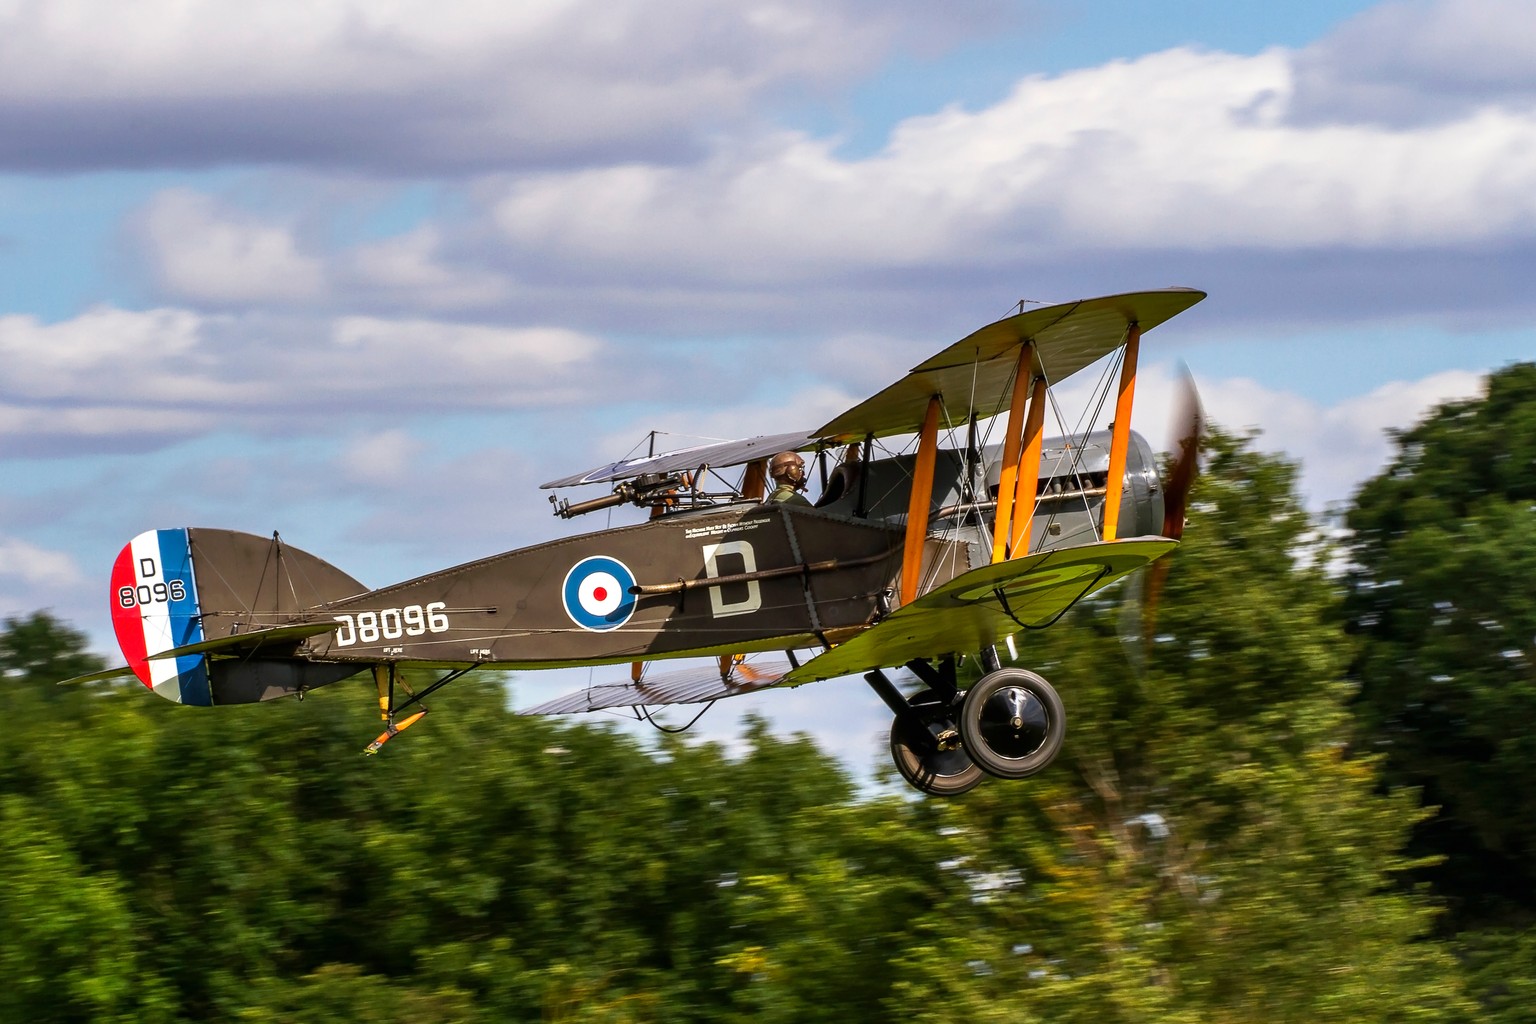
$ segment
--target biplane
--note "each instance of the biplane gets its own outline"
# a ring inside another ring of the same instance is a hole
[[[1150,445],[1130,427],[1141,337],[1205,297],[1196,289],[1170,288],[1022,309],[941,350],[899,380],[815,429],[645,454],[544,484],[553,490],[609,484],[609,493],[577,502],[551,495],[556,515],[566,519],[626,504],[648,510],[642,521],[514,550],[374,590],[283,539],[216,529],[184,528],[145,531],[123,548],[110,573],[111,616],[127,666],[88,678],[132,674],[164,699],[201,706],[259,703],[370,673],[385,726],[369,753],[423,717],[431,693],[473,670],[628,665],[627,675],[525,710],[538,715],[704,703],[744,693],[860,674],[893,714],[889,745],[899,774],[920,791],[945,795],[965,792],[986,777],[1025,778],[1048,766],[1061,747],[1067,721],[1061,697],[1039,674],[1003,663],[996,649],[1022,632],[1049,626],[1078,602],[1169,553],[1178,544],[1195,442],[1186,438],[1165,483]],[[1095,401],[1114,408],[1112,424],[1047,438],[1044,424],[1055,386],[1094,364],[1103,367]],[[784,450],[807,454],[821,479],[815,502],[765,502],[767,461]],[[887,673],[903,666],[920,681],[920,692],[904,694]],[[653,662],[696,659],[680,671],[650,673]]]

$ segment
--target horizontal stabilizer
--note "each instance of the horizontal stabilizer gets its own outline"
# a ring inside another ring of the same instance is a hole
[[[758,691],[775,685],[792,669],[788,663],[739,663],[732,666],[728,675],[723,679],[717,664],[702,665],[661,674],[640,680],[595,685],[522,711],[523,715],[550,715],[578,713],[617,707],[657,706],[699,703]]]
[[[167,659],[203,653],[246,654],[254,653],[263,647],[279,643],[294,642],[335,630],[340,624],[337,620],[261,628],[188,645],[148,655],[147,660]]]
[[[135,672],[131,667],[125,665],[62,680],[55,684],[60,686],[82,684],[120,678],[135,677]]]
[[[174,648],[147,655],[145,661],[165,660],[210,653],[221,653],[227,655],[254,655],[264,646],[297,641],[334,630],[339,624],[333,621],[265,628]],[[137,675],[133,667],[125,665],[59,681],[58,686],[94,682]]]

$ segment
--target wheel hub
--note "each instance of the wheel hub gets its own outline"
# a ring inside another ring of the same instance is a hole
[[[989,697],[982,708],[979,727],[989,747],[999,756],[1014,759],[1027,757],[1039,750],[1046,741],[1049,729],[1049,716],[1046,708],[1036,696],[1022,687],[1005,686]]]

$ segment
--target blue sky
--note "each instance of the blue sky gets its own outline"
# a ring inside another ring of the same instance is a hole
[[[1436,402],[1475,393],[1486,371],[1536,353],[1536,31],[1521,0],[1424,0],[1276,5],[965,0],[939,8],[909,0],[557,0],[541,5],[276,1],[241,11],[213,0],[153,0],[116,9],[74,0],[0,5],[0,615],[52,607],[110,653],[104,578],[118,547],[144,528],[203,525],[274,531],[375,585],[574,530],[550,517],[537,483],[623,454],[652,428],[716,437],[817,424],[1022,299],[1057,300],[1177,283],[1207,289],[1211,298],[1148,338],[1138,426],[1157,439],[1177,359],[1191,365],[1213,417],[1303,461],[1306,501],[1318,512],[1336,505],[1387,456],[1386,428],[1406,426]],[[782,725],[814,728],[851,751],[873,751],[884,719],[872,699],[833,733],[809,689],[762,704]]]

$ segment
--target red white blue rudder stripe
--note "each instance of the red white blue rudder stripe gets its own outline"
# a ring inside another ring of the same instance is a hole
[[[166,699],[190,705],[210,706],[212,701],[205,655],[192,655],[155,659],[151,656],[204,641],[189,536],[187,529],[147,531],[134,538],[117,556],[111,576],[111,613],[117,639],[130,668],[147,687]]]

